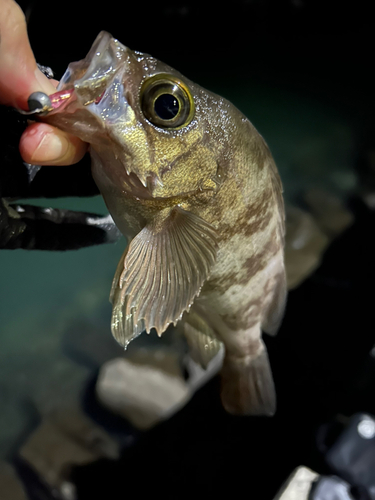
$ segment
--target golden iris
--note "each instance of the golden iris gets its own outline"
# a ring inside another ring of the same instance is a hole
[[[142,111],[147,120],[156,126],[164,128],[177,129],[185,126],[189,124],[193,118],[194,114],[194,102],[191,93],[185,84],[179,79],[171,75],[165,74],[158,74],[147,79],[143,84],[141,91],[141,105]]]

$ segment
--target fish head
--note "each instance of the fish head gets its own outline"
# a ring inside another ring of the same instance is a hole
[[[215,193],[219,185],[217,177],[220,142],[209,132],[219,121],[211,115],[218,112],[214,102],[217,97],[185,78],[177,71],[151,56],[130,50],[106,32],[100,32],[86,58],[70,64],[57,89],[56,98],[52,97],[54,108],[42,119],[90,143],[94,178],[105,199],[111,196],[132,196],[140,200],[158,200],[161,204],[199,194]]]

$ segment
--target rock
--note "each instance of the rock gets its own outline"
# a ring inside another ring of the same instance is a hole
[[[310,214],[297,207],[287,206],[286,211],[286,231],[285,254],[285,261],[288,289],[296,288],[300,284],[317,268],[320,262],[322,254],[329,244],[329,237],[324,234]]]
[[[210,362],[207,369],[202,368],[197,362],[195,362],[189,354],[185,358],[185,367],[188,373],[187,383],[193,393],[195,392],[206,383],[219,372],[222,366],[225,352],[223,346],[218,353]]]
[[[119,454],[118,446],[107,433],[95,424],[78,409],[72,407],[68,410],[55,412],[43,420],[41,424],[31,435],[20,451],[21,458],[27,461],[48,485],[61,491],[67,487],[70,468],[75,465],[83,465],[104,457],[113,459],[118,458]]]
[[[127,419],[137,428],[144,430],[167,418],[187,403],[193,393],[185,381],[176,355],[166,350],[158,350],[154,351],[142,349],[133,359],[116,358],[104,364],[100,371],[96,387],[97,398],[105,407]]]
[[[342,479],[336,476],[322,476],[314,487],[313,490],[313,495],[311,500],[355,500],[355,498],[351,493],[351,485]]]
[[[344,205],[340,198],[321,189],[309,189],[304,196],[304,200],[308,207],[309,212],[293,206],[286,206],[286,228],[285,261],[288,285],[289,290],[295,288],[305,280],[319,265],[323,253],[331,241],[353,223],[355,217]]]
[[[367,143],[360,154],[356,164],[359,182],[358,193],[370,210],[375,210],[375,157],[374,134],[372,130],[367,139]]]
[[[115,459],[119,457],[119,446],[102,428],[97,425],[78,408],[61,411],[53,413],[50,417],[50,421],[60,429],[63,433],[68,435],[72,438],[77,440],[82,446],[94,456],[103,457],[111,459]]]
[[[9,464],[4,461],[0,461],[0,498],[3,500],[27,500],[26,494],[18,477],[13,467]]]
[[[337,196],[321,189],[309,189],[304,196],[304,200],[313,216],[315,221],[321,230],[331,239],[339,235],[354,222],[354,216],[345,206],[341,199]]]
[[[310,469],[304,466],[300,466],[295,469],[274,499],[275,500],[308,500],[310,491],[313,483],[318,479],[319,475]]]

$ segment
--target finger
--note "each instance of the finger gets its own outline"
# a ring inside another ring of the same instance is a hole
[[[25,162],[39,165],[68,165],[76,163],[83,157],[87,150],[87,144],[76,137],[45,123],[34,123],[27,128],[21,137],[19,148],[21,155]]]
[[[42,91],[48,94],[53,93],[55,89],[52,83],[38,69],[36,63],[28,38],[25,17],[20,7],[12,0],[0,0],[0,103],[28,110],[27,102],[28,96],[33,92],[38,91]]]

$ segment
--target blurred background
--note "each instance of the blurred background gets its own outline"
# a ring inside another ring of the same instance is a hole
[[[326,453],[333,439],[357,413],[375,414],[374,256],[375,252],[375,108],[373,69],[375,21],[365,2],[347,2],[253,0],[218,3],[185,1],[96,3],[79,1],[61,3],[19,1],[27,17],[32,48],[39,63],[50,67],[59,79],[70,62],[84,58],[99,31],[106,30],[131,49],[146,52],[176,68],[192,80],[232,101],[252,122],[270,145],[283,181],[287,211],[287,237],[286,260],[290,290],[284,322],[276,338],[266,338],[278,396],[278,410],[274,418],[232,417],[221,408],[216,364],[206,375],[187,359],[183,344],[169,330],[162,340],[143,335],[124,353],[111,337],[109,291],[115,269],[126,242],[122,237],[117,243],[64,252],[2,250],[0,257],[0,484],[0,498],[58,498],[62,500],[112,498],[135,491],[142,498],[156,491],[168,498],[241,493],[264,500],[272,500],[290,473],[302,464],[322,475],[338,474],[327,461]],[[26,200],[34,205],[106,214],[106,208],[100,196]],[[352,487],[349,498],[371,498],[369,485],[343,474]],[[136,397],[148,388],[158,402]],[[66,168],[66,175],[74,176],[74,170]]]

